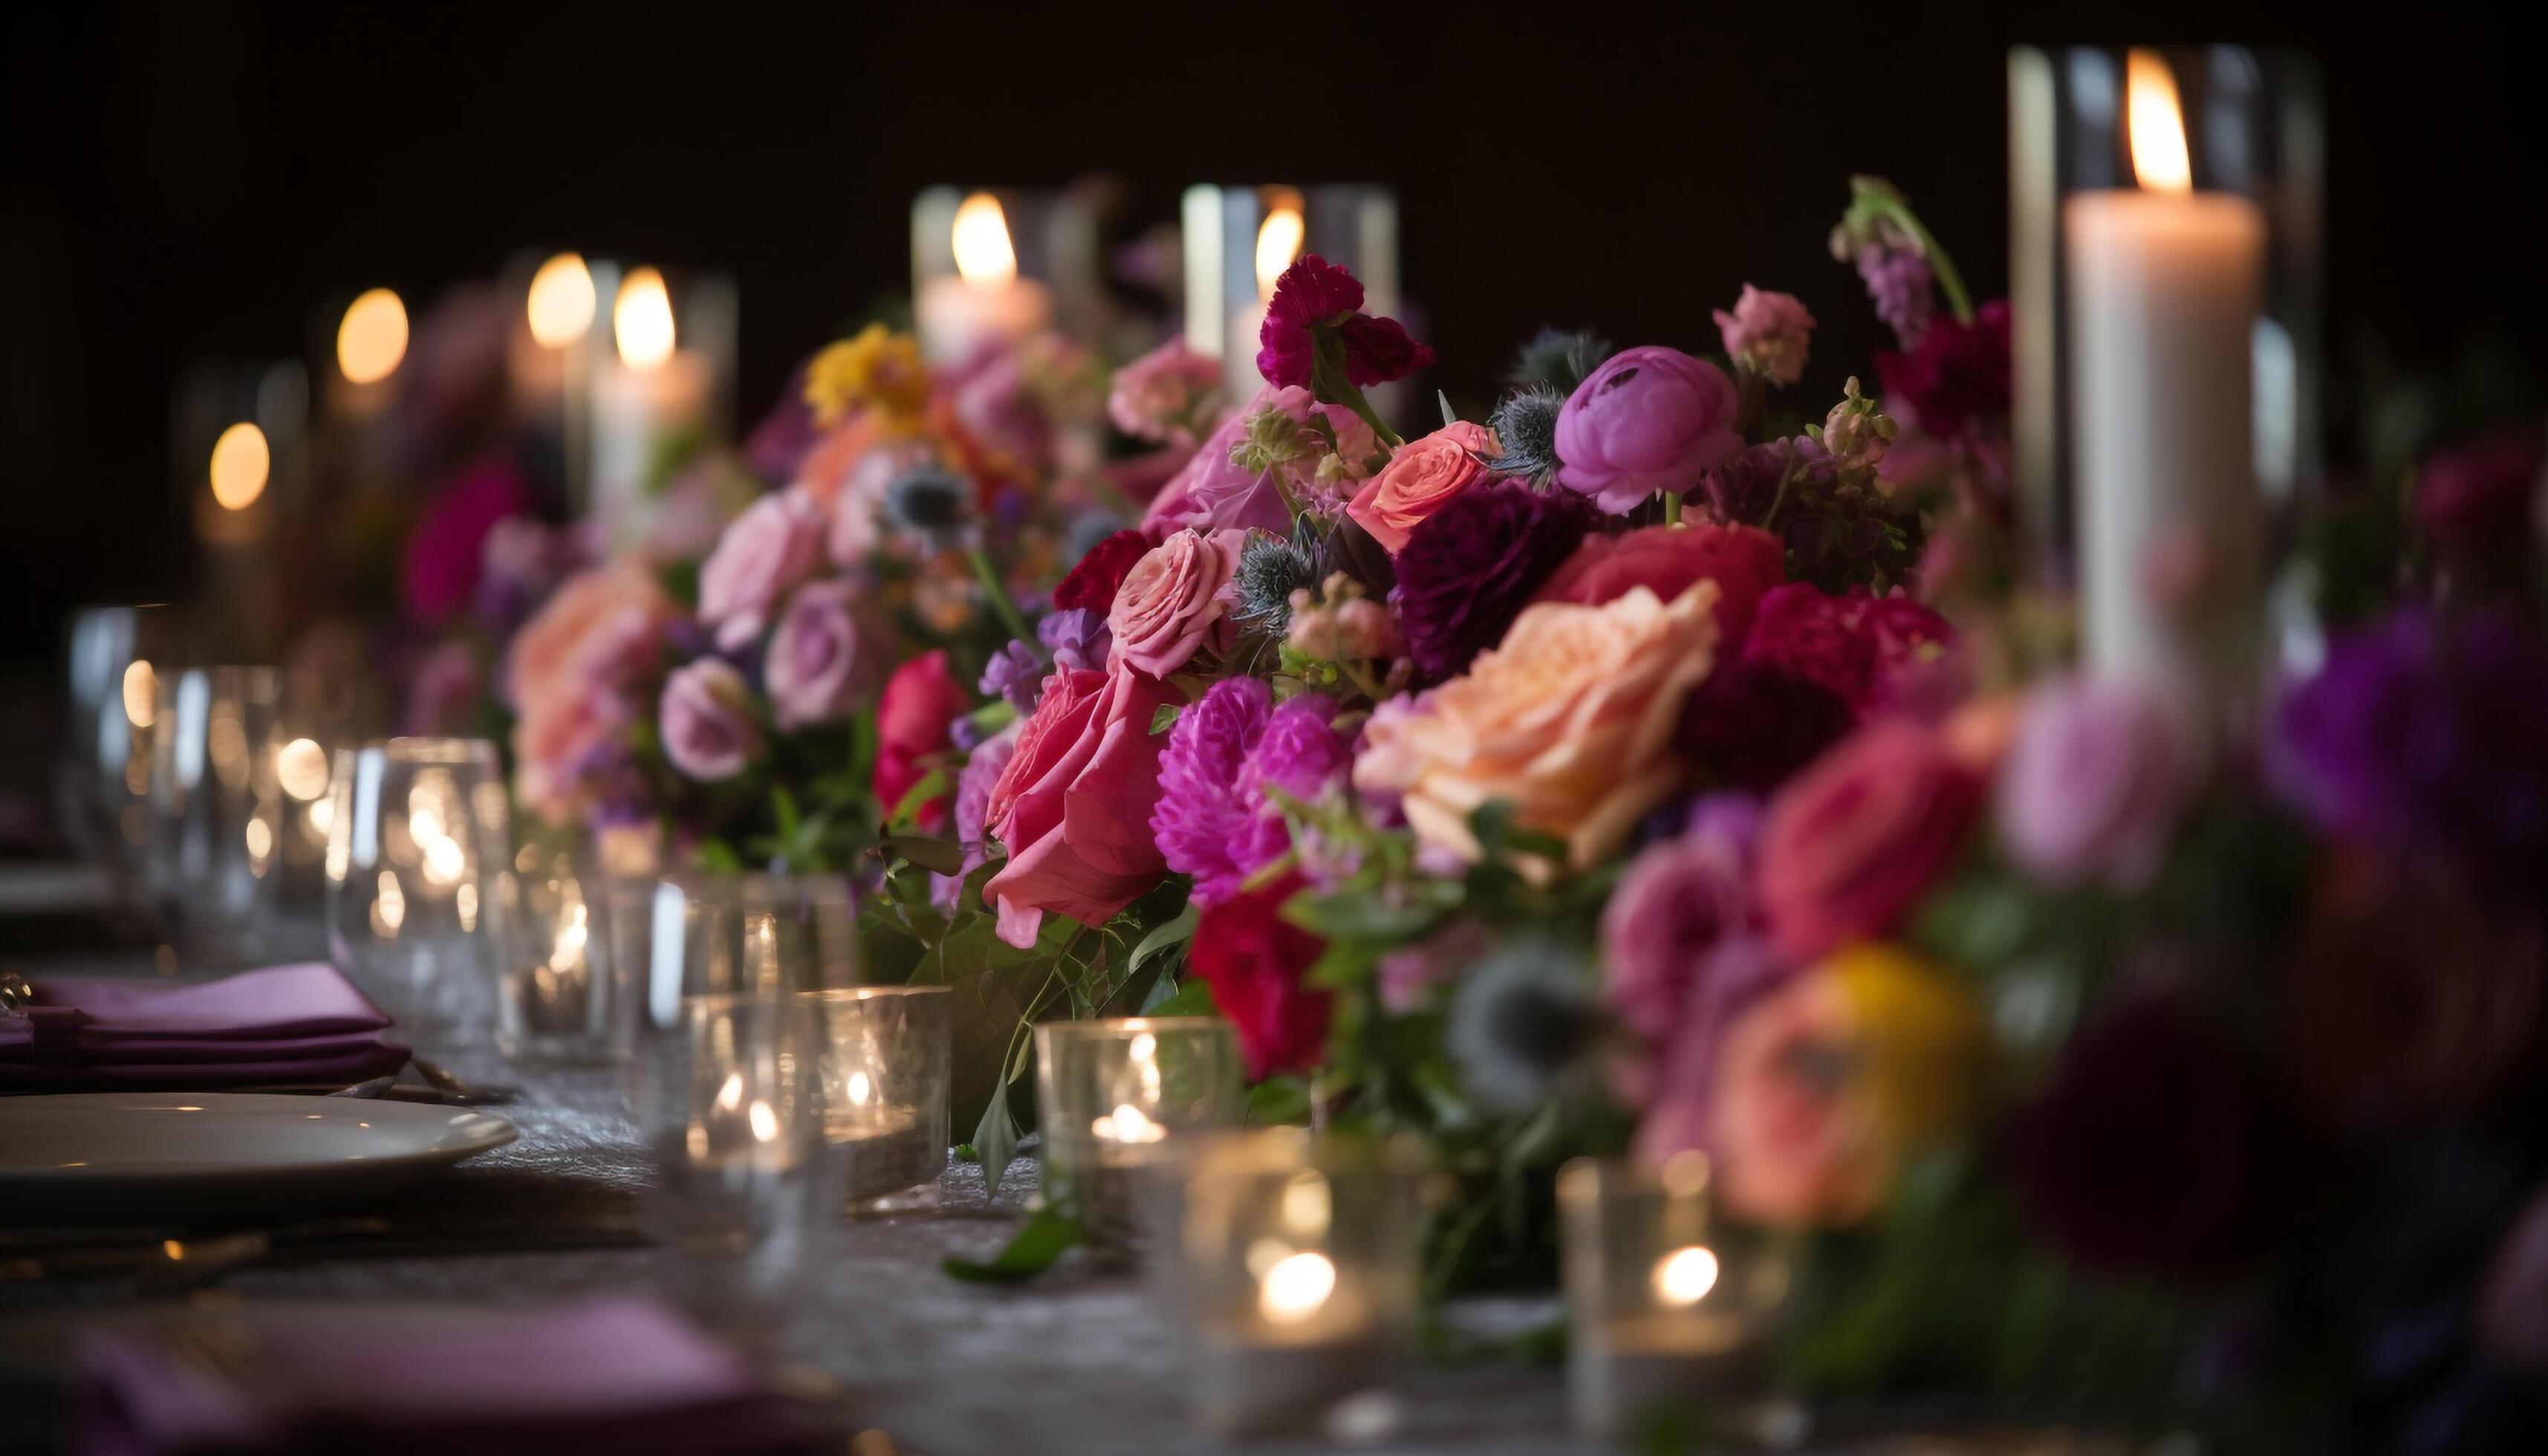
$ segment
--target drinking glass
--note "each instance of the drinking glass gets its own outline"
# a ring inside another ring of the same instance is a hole
[[[156,675],[147,807],[148,833],[143,883],[152,908],[190,958],[227,960],[253,956],[270,932],[278,823],[272,747],[281,697],[281,674],[271,667],[193,667]]]
[[[856,900],[846,876],[709,872],[612,881],[606,895],[612,1056],[634,1067],[640,1063],[647,1043],[680,1030],[684,1000],[695,996],[744,993],[776,994],[855,986],[860,978]],[[628,1087],[633,1113],[641,1090],[633,1080]]]
[[[335,963],[399,1021],[420,1031],[466,1040],[484,1032],[492,1022],[510,842],[508,800],[495,744],[486,740],[398,737],[339,752],[333,775],[326,856],[328,937]]]
[[[646,1220],[665,1250],[664,1268],[676,1299],[703,1321],[727,1333],[771,1330],[802,1272],[813,1265],[838,1203],[837,1161],[817,1155],[821,1146],[820,1007],[794,995],[724,995],[691,997],[682,1004],[671,1030],[648,1046],[644,1076],[657,1089],[639,1123],[655,1177],[646,1199]]]
[[[91,861],[134,870],[141,865],[147,843],[146,801],[151,761],[151,729],[156,720],[157,677],[184,655],[182,623],[174,607],[154,606],[87,606],[74,611],[65,636],[69,709],[63,761],[54,782],[62,831],[74,852]]]
[[[824,1155],[841,1162],[847,1211],[854,1215],[883,1214],[935,1205],[949,1154],[953,992],[944,985],[901,985],[801,992],[818,1010]]]

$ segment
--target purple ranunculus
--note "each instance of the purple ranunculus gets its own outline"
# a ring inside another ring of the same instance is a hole
[[[1758,835],[1759,803],[1747,794],[1722,794],[1699,801],[1684,834],[1649,845],[1628,864],[1606,906],[1601,925],[1605,999],[1631,1031],[1652,1044],[1668,1039],[1681,1022],[1700,960],[1722,939],[1745,932],[1755,921],[1750,890],[1751,861]]]
[[[717,658],[703,658],[675,671],[666,682],[661,710],[661,737],[666,757],[682,774],[699,782],[714,782],[740,775],[762,749],[762,734],[751,714],[751,690],[736,668]]]
[[[1014,724],[975,747],[958,774],[954,806],[954,830],[963,856],[960,871],[956,876],[932,875],[931,883],[932,901],[945,913],[956,911],[963,881],[989,858],[987,808],[992,789],[1014,753],[1022,724]]]
[[[1324,698],[1303,695],[1275,707],[1269,685],[1259,679],[1221,680],[1179,716],[1161,760],[1161,794],[1150,823],[1169,867],[1194,876],[1196,902],[1207,907],[1234,896],[1249,877],[1292,848],[1282,806],[1269,789],[1303,802],[1316,802],[1343,779],[1350,764],[1350,746],[1330,725],[1335,706]]]
[[[1054,610],[1038,623],[1038,639],[1052,655],[1054,666],[1062,671],[1105,670],[1111,657],[1113,640],[1105,612],[1084,608]]]
[[[2284,797],[2325,830],[2399,851],[2449,849],[2490,881],[2536,889],[2548,861],[2548,654],[2536,639],[2499,617],[2476,617],[2449,624],[2412,608],[2368,631],[2334,640],[2319,673],[2293,690],[2280,707],[2268,751],[2268,774]]]
[[[1031,714],[1041,694],[1043,682],[1050,670],[1038,653],[1022,641],[1013,640],[991,657],[977,682],[977,687],[984,695],[1005,698],[1022,718]]]
[[[1436,680],[1464,672],[1478,654],[1496,645],[1532,596],[1599,523],[1595,515],[1577,495],[1539,492],[1517,481],[1483,482],[1464,491],[1412,529],[1396,563],[1402,625],[1410,656],[1423,675]]]
[[[795,592],[774,632],[764,672],[777,726],[785,731],[843,719],[877,687],[883,672],[878,650],[860,619],[858,584],[844,579],[812,583]]]
[[[1594,499],[1604,511],[1621,515],[1659,491],[1685,492],[1743,446],[1735,425],[1740,401],[1735,386],[1717,366],[1666,346],[1639,346],[1612,356],[1586,378],[1560,410],[1555,432],[1560,484]]]
[[[1997,807],[2000,835],[2015,862],[2042,880],[2063,887],[2097,879],[2128,890],[2144,886],[2159,867],[2180,815],[2198,785],[2193,734],[2168,698],[2142,684],[2125,681],[2074,680],[2039,689],[2028,703],[2000,776]]]

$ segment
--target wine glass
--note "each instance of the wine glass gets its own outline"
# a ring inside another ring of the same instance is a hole
[[[270,935],[279,823],[273,750],[281,696],[281,673],[271,667],[214,666],[156,674],[147,791],[144,886],[151,905],[188,956],[234,962],[254,955]]]

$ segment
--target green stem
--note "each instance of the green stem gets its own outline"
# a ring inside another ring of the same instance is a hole
[[[1664,523],[1668,525],[1677,525],[1683,520],[1683,498],[1680,492],[1665,492],[1664,497]]]
[[[1032,643],[1037,640],[1035,633],[1025,622],[999,581],[982,548],[977,544],[968,549],[967,558],[997,616],[1016,639]]]
[[[1933,266],[1936,278],[1958,323],[1969,326],[1974,319],[1974,311],[1959,275],[1946,251],[1935,236],[1906,205],[1888,198],[1872,199],[1875,209],[1914,237]]]
[[[1796,464],[1799,457],[1793,446],[1789,443],[1781,476],[1771,507],[1764,517],[1761,529],[1767,531],[1774,530],[1775,520],[1782,506],[1790,485],[1797,477]]]
[[[1367,672],[1356,663],[1339,660],[1336,665],[1344,676],[1375,704],[1383,701],[1387,694],[1382,685],[1370,678]]]

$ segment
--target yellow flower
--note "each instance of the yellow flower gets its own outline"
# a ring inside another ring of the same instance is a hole
[[[1545,601],[1525,608],[1498,648],[1479,657],[1466,674],[1401,707],[1395,699],[1367,724],[1367,751],[1354,770],[1357,787],[1398,794],[1418,837],[1474,862],[1482,852],[1467,823],[1474,810],[1495,799],[1512,803],[1515,823],[1564,841],[1570,866],[1582,870],[1617,850],[1639,819],[1684,784],[1684,768],[1670,745],[1684,697],[1713,667],[1716,584],[1702,580],[1668,603],[1643,586],[1599,606]],[[1544,861],[1526,856],[1516,866],[1536,876],[1550,871]]]
[[[891,424],[905,428],[917,422],[928,403],[930,382],[913,335],[892,332],[879,322],[870,324],[854,338],[832,344],[816,356],[808,370],[804,397],[813,410],[818,424],[829,425],[860,406],[871,407]]]

